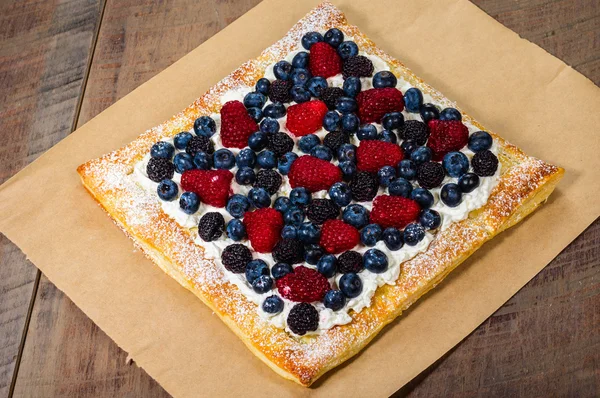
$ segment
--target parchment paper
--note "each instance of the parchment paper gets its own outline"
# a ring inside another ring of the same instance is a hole
[[[509,31],[466,0],[405,1],[381,0],[367,2],[335,1],[352,23],[357,25],[382,48],[400,60],[487,126],[533,155],[566,168],[566,176],[548,202],[529,219],[490,242],[398,320],[388,327],[364,352],[308,389],[282,379],[255,358],[216,316],[196,298],[142,256],[85,191],[75,171],[78,164],[119,147],[179,111],[241,63],[253,57],[280,37],[318,1],[267,0],[147,83],[86,124],[0,187],[0,229],[73,301],[173,396],[271,395],[380,396],[393,393],[464,338],[536,274],[600,214],[598,171],[600,90],[587,79],[541,49]]]

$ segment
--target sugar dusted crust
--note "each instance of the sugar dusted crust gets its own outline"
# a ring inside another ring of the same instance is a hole
[[[427,251],[402,264],[401,273],[395,285],[385,285],[377,289],[370,306],[357,313],[351,312],[352,323],[334,327],[317,336],[308,336],[298,339],[258,317],[255,305],[246,299],[236,286],[227,282],[217,263],[204,257],[204,248],[194,242],[196,231],[182,228],[162,211],[158,197],[147,192],[128,177],[133,171],[133,167],[148,151],[151,145],[160,139],[191,128],[196,117],[218,112],[221,106],[220,97],[226,92],[241,86],[251,86],[263,75],[267,66],[279,60],[296,47],[304,33],[336,27],[355,39],[360,49],[383,59],[394,73],[431,96],[443,106],[457,106],[416,76],[401,63],[379,49],[354,26],[348,24],[342,12],[326,1],[314,9],[295,25],[283,38],[267,49],[258,58],[246,62],[180,113],[164,123],[145,132],[130,144],[98,159],[91,160],[77,168],[84,186],[143,252],[165,272],[191,291],[215,312],[244,342],[253,353],[283,377],[308,386],[325,373],[356,354],[371,341],[383,327],[392,321],[420,297],[432,288],[483,244],[500,232],[520,221],[545,201],[563,175],[562,169],[526,155],[520,150],[491,132],[498,143],[502,174],[486,205],[470,213],[468,218],[438,233]],[[489,131],[463,112],[463,118],[483,130]]]

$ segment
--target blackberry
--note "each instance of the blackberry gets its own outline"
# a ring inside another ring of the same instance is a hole
[[[275,132],[277,133],[270,134],[266,137],[268,138],[267,149],[273,152],[277,158],[281,157],[286,153],[292,151],[294,146],[294,142],[292,138],[288,134],[281,132]]]
[[[291,239],[289,238],[280,240],[275,246],[272,252],[272,255],[275,261],[279,263],[294,264],[300,263],[304,261],[304,254],[305,252],[303,243],[296,239]]]
[[[150,158],[146,168],[147,175],[152,181],[156,182],[160,182],[166,179],[171,179],[174,175],[175,168],[173,164],[170,160],[163,158]]]
[[[342,88],[336,87],[327,87],[321,90],[319,98],[325,103],[329,110],[334,110],[336,106],[336,102],[340,97],[344,96],[344,92]]]
[[[360,55],[350,57],[344,62],[342,74],[344,79],[352,76],[357,77],[368,77],[372,76],[374,71],[374,67],[370,59],[367,58],[367,57]]]
[[[271,83],[269,90],[269,97],[272,102],[277,102],[286,103],[291,101],[291,97],[290,90],[292,86],[292,82],[288,80],[287,81],[281,80],[276,80]]]
[[[331,132],[326,135],[323,140],[323,144],[332,150],[333,154],[337,154],[339,148],[344,144],[349,143],[349,137],[346,133],[339,131]]]
[[[359,171],[351,181],[349,185],[351,190],[353,199],[359,202],[368,201],[372,200],[376,196],[378,189],[379,185],[377,177],[371,173],[364,171]]]
[[[253,186],[256,188],[263,188],[271,195],[275,194],[279,189],[282,183],[282,178],[280,174],[276,171],[272,169],[261,169],[256,175],[256,180]]]
[[[412,140],[416,142],[419,146],[425,145],[429,137],[430,133],[428,128],[426,124],[420,121],[416,120],[407,120],[404,124],[399,130],[400,137],[406,140]]]
[[[315,307],[308,303],[299,303],[292,308],[287,318],[287,324],[291,331],[296,334],[302,336],[308,331],[313,331],[317,330],[319,322],[319,314]]]
[[[498,166],[499,161],[497,157],[492,152],[488,150],[483,150],[485,151],[477,152],[473,157],[471,163],[475,174],[482,177],[488,176],[492,176],[496,173]]]
[[[417,171],[417,180],[420,186],[427,189],[431,189],[440,186],[444,178],[445,174],[444,169],[441,163],[434,162],[432,161],[428,161],[418,166]]]
[[[225,223],[224,217],[221,213],[217,212],[208,212],[202,216],[199,222],[198,229],[199,236],[206,242],[212,241],[218,239],[222,234],[224,229]]]
[[[199,152],[203,152],[208,154],[212,154],[214,152],[214,148],[213,144],[210,139],[204,136],[193,136],[190,140],[186,146],[185,151],[193,157]]]
[[[328,199],[313,199],[311,203],[307,206],[307,216],[310,221],[316,224],[323,224],[327,220],[332,219],[336,219],[339,215],[340,209],[332,200]]]
[[[345,274],[350,273],[356,273],[360,272],[363,268],[363,262],[362,255],[355,251],[346,251],[339,256],[337,260],[338,272]]]
[[[223,251],[221,255],[221,259],[223,264],[225,268],[231,272],[236,273],[244,273],[246,268],[247,263],[252,260],[252,255],[249,249],[245,246],[241,244],[233,244],[226,247]]]

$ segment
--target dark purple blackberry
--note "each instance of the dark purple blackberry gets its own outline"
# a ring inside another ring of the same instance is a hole
[[[361,254],[355,251],[346,251],[339,256],[337,260],[338,272],[345,274],[348,273],[358,273],[364,268],[363,263],[363,259]]]
[[[205,241],[208,242],[218,239],[222,234],[224,229],[225,223],[224,217],[221,213],[217,212],[208,212],[202,216],[199,222],[198,229],[199,236]]]
[[[292,138],[288,134],[281,132],[275,132],[277,133],[270,134],[266,137],[268,138],[267,149],[273,152],[277,158],[281,157],[283,155],[288,152],[292,151],[294,146],[294,142]]]
[[[349,185],[351,190],[353,199],[360,202],[372,200],[377,194],[379,185],[378,180],[374,174],[364,171],[359,171],[351,181]]]
[[[422,188],[431,189],[440,186],[443,181],[445,174],[444,169],[441,163],[430,161],[418,165],[417,172],[417,180],[419,184]]]
[[[166,179],[171,179],[174,175],[174,171],[175,169],[173,164],[170,160],[163,158],[150,158],[146,168],[147,175],[151,180],[155,182],[159,182]]]
[[[334,131],[336,132],[331,132],[326,135],[323,140],[323,144],[332,150],[335,155],[342,144],[349,143],[349,137],[346,133],[339,131]]]
[[[252,255],[249,249],[245,246],[241,244],[233,244],[226,247],[223,251],[221,255],[221,259],[223,264],[228,271],[235,273],[241,273],[245,272],[246,267],[247,263],[252,260]]]
[[[351,76],[358,77],[368,77],[372,76],[374,71],[374,67],[370,59],[367,58],[367,57],[360,55],[350,57],[344,62],[342,74],[345,79]]]
[[[303,243],[296,239],[284,238],[277,243],[272,251],[272,255],[275,261],[281,263],[291,264],[295,264],[300,263],[304,261],[304,254],[305,252]]]
[[[253,186],[259,188],[263,188],[271,195],[275,194],[279,189],[282,183],[282,178],[280,174],[276,171],[272,169],[261,169],[256,175],[256,179]]]
[[[204,152],[208,154],[212,154],[214,152],[214,148],[213,144],[210,139],[204,136],[193,136],[187,144],[185,150],[187,153],[193,157],[199,152]]]
[[[336,107],[336,102],[340,97],[344,96],[344,92],[342,88],[336,87],[326,87],[321,90],[319,98],[326,104],[329,110],[334,110]]]
[[[323,224],[327,220],[332,219],[336,219],[339,215],[340,209],[332,200],[328,199],[313,199],[307,207],[307,216],[310,221],[316,224]]]
[[[272,102],[277,102],[286,103],[291,101],[291,97],[290,90],[292,86],[292,82],[288,80],[287,81],[281,80],[276,80],[271,83],[269,90],[269,97]]]
[[[476,153],[473,157],[471,163],[474,173],[482,177],[488,176],[492,176],[496,173],[498,166],[499,161],[497,157],[492,152],[488,150],[484,150]]]
[[[309,331],[313,331],[317,330],[319,322],[319,314],[315,307],[308,303],[299,303],[292,308],[287,318],[287,324],[291,331],[296,334],[301,336],[305,334]]]
[[[407,120],[404,124],[399,130],[399,136],[405,140],[412,140],[416,142],[419,146],[425,145],[429,137],[430,133],[428,128],[426,124],[420,121],[416,120]]]

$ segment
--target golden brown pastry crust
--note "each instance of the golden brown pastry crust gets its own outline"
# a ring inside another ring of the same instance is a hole
[[[220,98],[222,94],[237,87],[253,85],[264,73],[267,66],[282,58],[296,47],[305,32],[336,27],[354,38],[362,51],[378,56],[388,63],[392,71],[445,106],[457,106],[416,76],[401,63],[379,49],[354,26],[348,24],[342,12],[329,3],[322,3],[303,18],[283,38],[267,49],[258,57],[245,63],[199,98],[185,110],[164,123],[147,131],[125,147],[79,166],[78,171],[86,188],[142,251],[169,275],[200,298],[241,338],[251,351],[281,376],[308,386],[323,374],[356,354],[374,338],[378,332],[442,279],[483,244],[500,232],[518,222],[546,200],[562,176],[563,170],[526,155],[519,149],[492,133],[498,144],[502,174],[486,205],[470,213],[468,218],[438,233],[427,251],[402,264],[401,273],[395,285],[385,285],[377,289],[370,306],[357,313],[351,312],[352,322],[346,325],[333,327],[319,335],[296,338],[260,318],[253,303],[246,299],[236,286],[227,282],[220,267],[211,260],[204,257],[204,248],[194,242],[195,232],[182,227],[162,211],[158,197],[145,191],[130,178],[134,166],[148,151],[151,145],[160,139],[191,128],[196,117],[218,112],[221,106]],[[464,119],[483,130],[483,126],[462,112]]]

